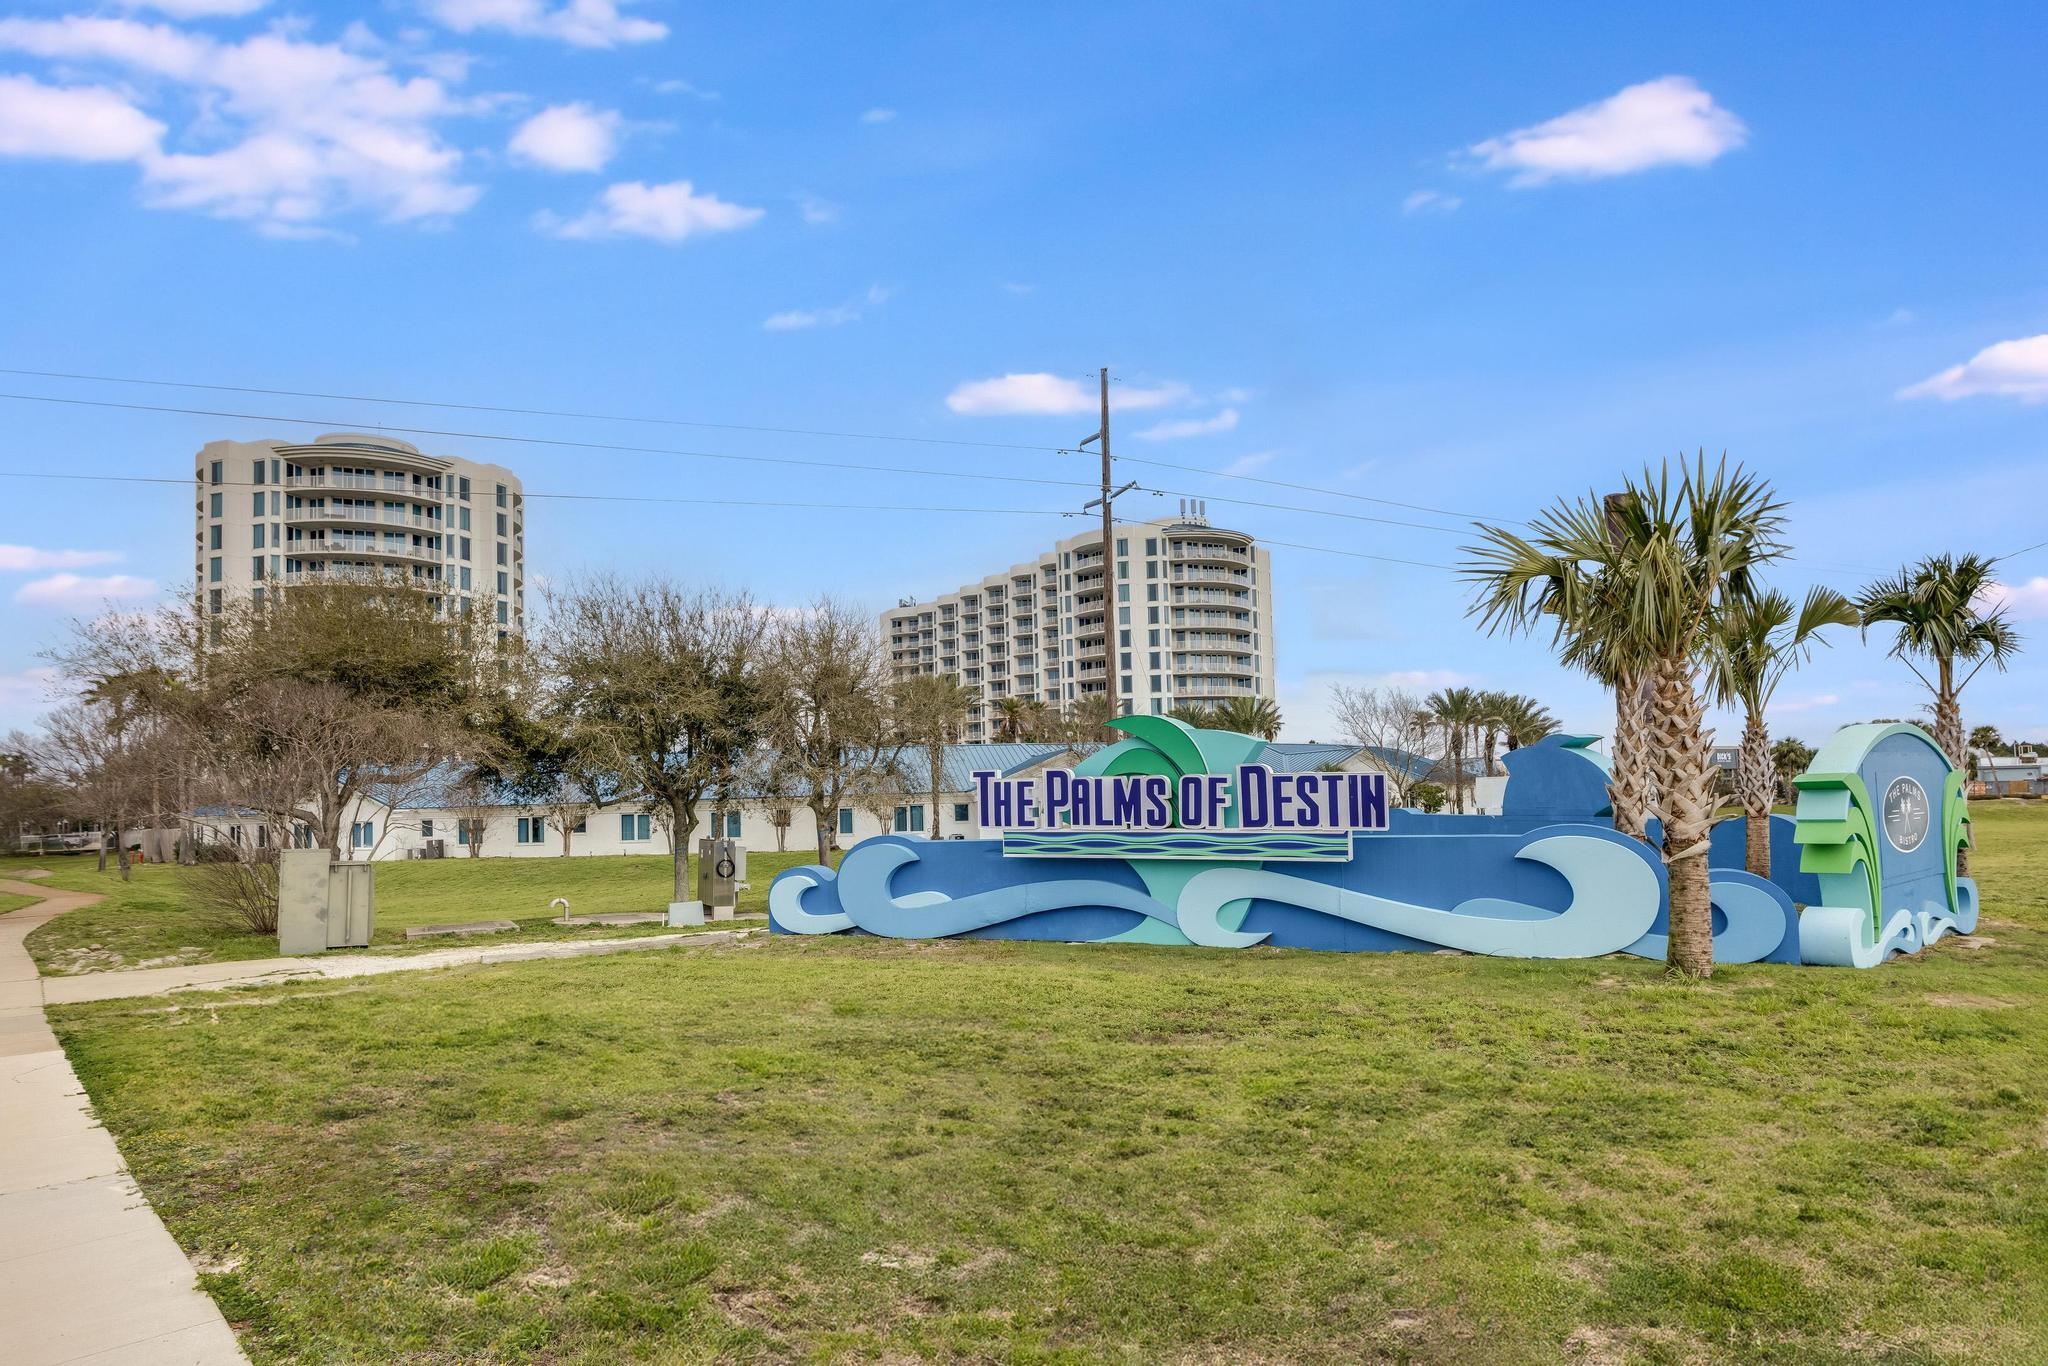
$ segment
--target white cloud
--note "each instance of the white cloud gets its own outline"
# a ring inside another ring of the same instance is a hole
[[[103,550],[47,550],[24,545],[0,544],[0,571],[36,571],[77,568],[117,561],[121,558],[120,552]]]
[[[1614,95],[1527,128],[1483,141],[1469,149],[1487,169],[1510,172],[1515,187],[1539,185],[1557,179],[1594,179],[1627,174],[1667,165],[1705,166],[1747,140],[1747,126],[1687,76],[1668,76],[1627,87]]]
[[[48,666],[34,666],[18,672],[0,674],[0,706],[15,707],[46,703],[53,700],[62,690],[62,682],[56,668]]]
[[[580,48],[609,48],[617,45],[658,41],[669,34],[665,23],[623,15],[616,0],[566,0],[551,7],[542,0],[428,0],[426,11],[447,27],[463,34],[486,29],[557,40]]]
[[[1211,417],[1203,419],[1186,419],[1165,421],[1135,433],[1138,439],[1150,441],[1173,440],[1232,431],[1237,427],[1240,415],[1235,407],[1223,409]]]
[[[946,404],[953,412],[965,415],[1062,415],[1099,411],[1099,392],[1095,383],[1041,372],[1007,374],[1002,377],[963,382],[947,396]],[[1163,407],[1185,402],[1191,394],[1186,386],[1177,382],[1148,387],[1117,386],[1110,391],[1112,408],[1137,410]]]
[[[864,307],[878,306],[887,301],[893,291],[878,285],[870,288],[860,301],[849,302],[825,308],[806,310],[789,310],[772,315],[763,322],[764,330],[775,332],[837,327],[862,318]]]
[[[2001,610],[2012,618],[2018,620],[2048,620],[2048,576],[2037,576],[2021,584],[1995,583],[1987,586],[1975,601],[1979,611]]]
[[[706,102],[716,102],[721,100],[722,96],[719,92],[702,89],[685,80],[677,78],[670,78],[654,82],[651,88],[659,94],[684,94]]]
[[[1278,457],[1279,452],[1274,449],[1246,454],[1238,458],[1225,467],[1220,473],[1230,476],[1247,476],[1255,474],[1269,465]]]
[[[1773,700],[1767,710],[1773,714],[1793,715],[1839,705],[1841,697],[1834,693],[1818,693],[1803,696]]]
[[[523,122],[510,139],[508,150],[514,158],[548,169],[567,172],[593,172],[601,170],[615,155],[621,116],[615,111],[598,109],[584,102],[550,106]]]
[[[1405,196],[1401,203],[1401,209],[1404,214],[1413,215],[1425,212],[1452,213],[1462,205],[1462,198],[1432,189],[1418,189]]]
[[[565,221],[545,213],[536,219],[536,226],[552,236],[587,240],[623,236],[639,236],[667,242],[680,242],[696,235],[737,230],[751,225],[763,216],[764,210],[733,204],[709,193],[697,194],[688,180],[651,185],[635,181],[613,184],[604,191],[596,205],[582,215]]]
[[[57,20],[0,19],[0,49],[24,52],[63,64],[100,64],[159,87],[175,87],[201,111],[184,135],[201,150],[163,150],[160,127],[134,109],[101,108],[105,155],[121,148],[142,170],[144,199],[154,207],[193,209],[251,223],[272,235],[313,236],[322,220],[346,210],[368,210],[395,222],[445,217],[470,208],[482,189],[459,181],[462,153],[441,138],[438,123],[477,110],[478,102],[457,99],[438,78],[400,73],[389,57],[352,45],[303,42],[284,27],[231,43],[172,27],[125,19],[73,17]]]
[[[1018,297],[1025,297],[1035,292],[1036,288],[1035,284],[1019,282],[1007,282],[1001,282],[1000,287],[1006,292]]]
[[[822,225],[835,222],[841,213],[840,205],[809,194],[799,194],[793,197],[804,223],[815,225]]]
[[[0,76],[0,155],[91,161],[128,161],[153,154],[167,128],[141,112],[117,91],[95,86],[57,87],[43,84],[29,77]]]
[[[102,577],[84,577],[73,573],[61,572],[23,584],[13,595],[13,600],[21,604],[71,607],[97,605],[112,599],[143,597],[155,593],[154,581],[136,576],[119,574]]]
[[[1949,401],[1983,395],[2013,397],[2030,404],[2048,400],[2048,333],[2000,342],[1985,348],[1966,362],[1952,367],[1900,391],[1900,398],[1934,397]]]
[[[268,0],[122,0],[122,8],[130,10],[151,9],[179,19],[195,19],[242,16],[263,8]]]
[[[860,114],[860,123],[867,125],[878,125],[893,122],[897,117],[897,111],[889,108],[871,108]]]

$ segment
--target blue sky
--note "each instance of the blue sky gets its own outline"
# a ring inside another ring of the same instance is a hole
[[[95,5],[19,0],[0,21],[0,367],[1053,447],[1093,429],[1075,394],[1097,364],[1119,376],[1118,452],[1335,490],[1315,494],[1136,464],[1125,476],[1210,497],[1212,518],[1279,541],[1451,564],[1462,536],[1317,514],[1390,512],[1342,493],[1509,519],[1699,446],[1749,463],[1789,497],[1797,555],[1778,580],[1853,587],[1915,555],[1952,548],[2007,552],[2048,538],[2048,185],[2041,134],[2048,31],[2032,6],[1812,6],[1573,7],[1567,16],[1476,6],[730,6],[542,0],[399,0],[363,7],[205,0]],[[424,448],[513,465],[531,491],[1038,510],[960,515],[537,501],[528,522],[534,573],[656,569],[791,602],[829,591],[876,607],[941,590],[1080,530],[1076,489],[414,436]],[[1452,573],[1279,547],[1277,641],[1289,739],[1333,738],[1323,702],[1331,681],[1469,682],[1535,692],[1575,728],[1606,728],[1598,689],[1554,667],[1542,643],[1487,640],[1468,627]],[[38,652],[111,594],[142,602],[189,574],[190,503],[181,487],[0,479],[0,728],[42,710]],[[1022,450],[664,427],[0,376],[6,393],[234,410],[358,429],[378,424],[1085,480],[1093,459]],[[6,470],[180,477],[207,438],[304,435],[323,426],[4,400]],[[1912,675],[1849,635],[1783,688],[1773,727],[1817,742],[1839,722],[1915,712]],[[2006,566],[2011,610],[2035,647],[2012,673],[1973,684],[1966,716],[2048,740],[2048,548]],[[1125,512],[1170,511],[1174,499],[1135,496]],[[1391,514],[1455,529],[1462,516]]]

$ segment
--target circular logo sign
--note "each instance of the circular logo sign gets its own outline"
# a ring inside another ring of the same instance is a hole
[[[1887,840],[1894,848],[1903,853],[1911,852],[1923,842],[1930,826],[1931,806],[1924,788],[1912,777],[1902,776],[1893,780],[1884,792],[1882,816],[1884,832]]]

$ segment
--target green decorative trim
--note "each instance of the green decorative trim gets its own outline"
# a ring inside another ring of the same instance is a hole
[[[1958,906],[1957,869],[1959,850],[1973,844],[1965,791],[1966,775],[1962,769],[1952,767],[1943,781],[1943,834],[1946,857],[1944,872],[1949,904],[1952,908]]]
[[[1869,894],[1872,935],[1882,934],[1882,872],[1875,806],[1862,779],[1854,772],[1828,772],[1811,770],[1792,779],[1800,794],[1795,808],[1795,839],[1801,847],[1801,870],[1815,874],[1850,875],[1861,860]],[[1879,731],[1892,728],[1857,726],[1846,730]],[[1835,750],[1834,740],[1825,748]]]

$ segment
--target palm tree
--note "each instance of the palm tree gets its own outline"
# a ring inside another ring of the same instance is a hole
[[[928,786],[932,815],[930,838],[941,839],[941,800],[945,746],[957,740],[978,697],[978,693],[950,675],[915,675],[898,682],[895,698],[900,738],[923,747],[927,754]]]
[[[1282,726],[1282,716],[1276,704],[1268,698],[1249,696],[1233,696],[1216,705],[1211,713],[1211,726],[1271,741],[1276,739]]]
[[[1465,756],[1469,733],[1483,714],[1480,694],[1470,687],[1452,687],[1433,692],[1425,701],[1432,722],[1444,732],[1447,751],[1446,758],[1450,772],[1450,787],[1454,812],[1462,814],[1465,809]]]
[[[1771,871],[1769,812],[1778,787],[1764,714],[1778,685],[1791,670],[1804,661],[1826,626],[1856,626],[1860,620],[1856,608],[1844,595],[1824,587],[1813,587],[1800,605],[1775,588],[1727,605],[1712,626],[1711,685],[1718,705],[1742,708],[1745,721],[1737,768],[1737,790],[1745,812],[1746,866],[1750,873],[1768,879]]]
[[[1512,751],[1531,744],[1557,731],[1560,724],[1537,699],[1523,694],[1505,694],[1502,718],[1502,730],[1507,750]]]
[[[1967,768],[1968,758],[1959,701],[1960,693],[1987,663],[2003,671],[2020,646],[2020,638],[2005,619],[2003,608],[1981,611],[1976,603],[1992,584],[1995,561],[1975,554],[1934,556],[1864,588],[1857,601],[1865,634],[1874,624],[1892,624],[1900,628],[1890,653],[1908,666],[1933,695],[1935,740],[1958,768]],[[1957,875],[1968,875],[1967,849],[1957,853]],[[1915,656],[1933,664],[1932,679],[1913,664]],[[1958,665],[1972,666],[1958,680]]]
[[[1968,742],[1970,749],[1996,753],[2003,747],[2004,743],[2002,735],[1996,726],[1980,725],[1971,729]]]
[[[1564,663],[1617,677],[1649,680],[1645,772],[1655,782],[1663,825],[1661,855],[1669,872],[1668,966],[1675,974],[1704,978],[1712,971],[1712,920],[1707,859],[1715,780],[1698,679],[1701,652],[1715,618],[1728,603],[1750,598],[1752,571],[1782,554],[1782,506],[1765,482],[1723,462],[1710,471],[1702,455],[1674,481],[1668,467],[1626,484],[1623,496],[1604,505],[1589,498],[1560,503],[1537,516],[1528,534],[1485,524],[1465,570],[1477,593],[1471,610],[1489,631],[1520,632],[1551,624]]]
[[[1014,742],[1022,738],[1023,730],[1030,703],[1025,699],[1018,697],[1003,697],[996,702],[997,726],[996,733],[998,739]]]
[[[1780,795],[1792,793],[1792,779],[1805,772],[1812,762],[1817,751],[1796,738],[1788,737],[1774,743],[1771,748],[1771,760]]]
[[[1194,703],[1181,703],[1168,710],[1165,715],[1195,728],[1212,728],[1215,723],[1215,711],[1211,706]]]

